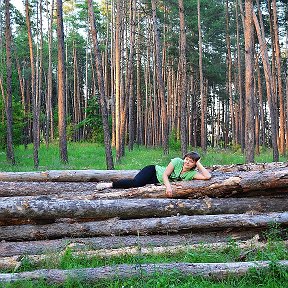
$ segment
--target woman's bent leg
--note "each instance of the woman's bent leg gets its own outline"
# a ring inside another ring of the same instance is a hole
[[[150,165],[145,167],[141,170],[139,172],[133,179],[126,179],[120,180],[113,182],[113,188],[126,188],[141,187],[146,185],[147,184],[155,184],[160,182],[157,179],[156,174],[155,165]]]

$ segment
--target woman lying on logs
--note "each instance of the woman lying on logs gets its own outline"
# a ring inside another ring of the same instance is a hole
[[[172,188],[169,180],[174,181],[186,181],[194,179],[199,180],[207,180],[211,178],[211,174],[202,165],[200,161],[200,155],[195,152],[189,152],[182,159],[177,157],[171,160],[167,167],[156,165],[149,165],[140,170],[138,174],[132,179],[123,179],[115,181],[108,183],[99,183],[96,188],[99,190],[102,190],[106,188],[128,188],[141,187],[147,184],[156,184],[158,183],[166,185],[166,197],[172,197]]]

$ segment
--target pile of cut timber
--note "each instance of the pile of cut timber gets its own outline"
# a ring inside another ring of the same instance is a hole
[[[167,200],[164,186],[154,185],[130,189],[110,189],[96,191],[97,182],[133,177],[138,171],[115,171],[84,170],[29,172],[0,172],[0,269],[17,269],[25,258],[39,265],[47,256],[53,254],[58,261],[68,247],[76,255],[88,257],[128,254],[163,253],[172,253],[194,248],[201,243],[216,248],[226,246],[230,239],[235,239],[238,247],[259,246],[264,245],[260,236],[272,222],[284,227],[288,227],[288,163],[269,163],[210,167],[213,177],[207,181],[192,181],[173,183],[173,198]],[[71,272],[56,270],[38,270],[33,272],[0,274],[0,283],[23,279],[36,279],[43,277],[55,283],[62,283],[68,277],[76,277],[80,273],[92,281],[107,277],[127,277],[141,273],[132,265],[119,265],[119,267],[91,270],[75,270]],[[193,275],[197,274],[223,277],[229,273],[241,273],[256,264],[246,262],[242,263],[193,264],[181,263],[177,266],[166,265],[145,265],[141,268],[149,274],[156,270],[163,271],[178,267],[180,272]],[[266,267],[268,262],[260,262],[257,267]],[[287,265],[287,261],[282,261],[282,265]]]

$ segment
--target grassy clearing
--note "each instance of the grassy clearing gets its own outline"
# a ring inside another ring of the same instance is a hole
[[[60,161],[58,144],[51,144],[48,149],[43,143],[39,150],[39,171],[47,170],[76,169],[106,169],[105,152],[104,147],[93,143],[68,143],[68,150],[69,164],[64,165]],[[127,151],[121,162],[116,164],[116,169],[140,169],[146,165],[153,164],[167,165],[172,158],[181,156],[181,150],[171,149],[169,155],[163,155],[163,149],[157,148],[135,147],[133,151]],[[15,148],[16,165],[12,166],[7,163],[5,150],[0,151],[0,171],[34,171],[33,156],[33,146],[30,144],[26,150],[23,145]],[[205,154],[199,149],[192,148],[189,150],[196,150],[202,155],[202,163],[207,166],[218,164],[239,164],[244,163],[244,156],[239,150],[209,149]],[[262,153],[254,158],[256,162],[272,162],[272,151],[268,149],[260,152]],[[287,161],[286,157],[282,156],[279,161]]]

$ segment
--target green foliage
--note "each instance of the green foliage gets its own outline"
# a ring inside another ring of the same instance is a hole
[[[269,229],[264,233],[264,237],[265,237],[267,241],[271,242],[275,242],[274,243],[288,237],[288,229],[284,229],[280,227],[280,224],[276,223],[270,223],[269,225]]]
[[[22,102],[16,101],[14,96],[12,100],[13,114],[13,141],[14,145],[19,145],[23,143],[23,132],[25,125],[25,121],[22,112],[22,107],[21,103]],[[5,149],[7,144],[6,141],[6,129],[7,129],[6,125],[6,121],[2,122],[1,120],[0,131],[0,149]],[[4,104],[2,100],[2,98],[0,98],[0,111],[5,111]],[[7,117],[5,116],[4,120]]]
[[[87,139],[92,142],[102,144],[104,143],[104,134],[101,115],[100,110],[98,97],[94,97],[90,99],[89,98],[86,111],[87,115],[86,119],[85,119],[79,123],[78,127],[82,127],[86,126],[87,130]]]
[[[177,131],[176,130],[172,130],[169,136],[169,148],[173,150],[181,150],[181,141],[180,143],[179,135],[177,135]]]

